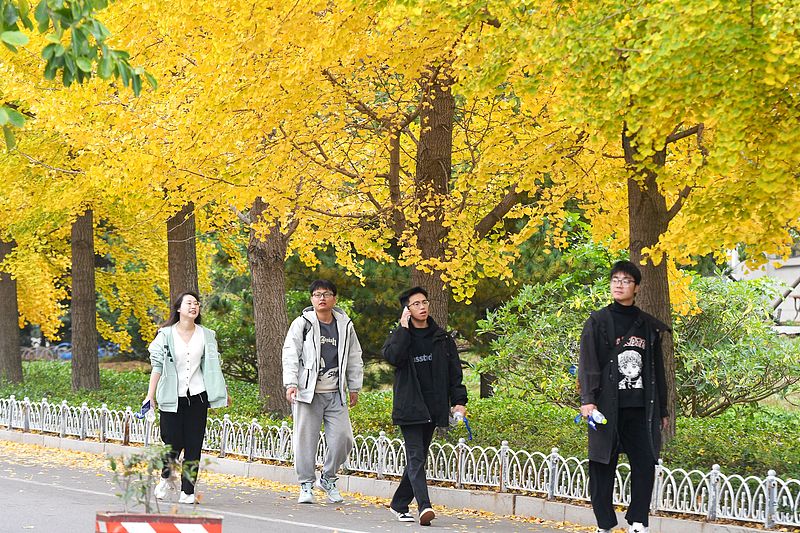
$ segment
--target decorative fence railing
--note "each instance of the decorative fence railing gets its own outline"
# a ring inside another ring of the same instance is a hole
[[[800,526],[800,479],[780,479],[772,469],[765,478],[722,473],[717,464],[709,472],[666,468],[659,462],[651,505],[652,510],[702,516],[711,521],[725,519],[760,523],[769,528],[777,526]],[[457,445],[433,443],[427,466],[429,479],[453,484],[458,488],[465,486],[492,488],[502,491],[517,490],[551,498],[588,501],[588,480],[587,461],[572,457],[562,457],[554,447],[549,454],[510,449],[504,440],[499,447],[468,446],[462,438]],[[18,400],[12,397],[0,399],[0,427],[85,439],[147,444],[161,439],[158,424],[135,418],[130,407],[123,411],[90,407],[85,403],[79,407],[60,402]],[[209,418],[203,449],[221,456],[236,455],[252,461],[261,459],[288,463],[292,461],[292,430],[285,422],[280,426],[261,427],[255,419],[250,423],[233,422],[226,414],[223,419]],[[404,444],[401,440],[389,438],[382,431],[379,436],[356,436],[354,448],[345,467],[352,471],[376,474],[378,478],[401,475],[405,464]],[[615,504],[627,505],[630,500],[630,472],[627,463],[617,467],[614,497]],[[326,447],[322,438],[317,451],[317,460],[320,465]]]

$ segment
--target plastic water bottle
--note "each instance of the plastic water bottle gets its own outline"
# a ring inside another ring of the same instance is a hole
[[[597,431],[597,424],[604,425],[608,422],[606,418],[600,411],[595,408],[589,415],[587,418],[587,422],[590,428]],[[576,424],[580,423],[583,416],[579,413],[574,420]]]
[[[468,440],[472,440],[473,437],[470,425],[468,419],[461,412],[457,411],[453,413],[453,419],[457,424],[463,422],[466,428],[468,436]]]
[[[155,414],[153,408],[152,410],[151,402],[148,400],[142,403],[142,405],[139,411],[134,413],[134,417],[138,419],[146,419],[147,421],[152,423],[155,419]]]

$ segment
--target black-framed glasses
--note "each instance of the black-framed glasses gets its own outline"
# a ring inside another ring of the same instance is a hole
[[[312,297],[316,299],[324,299],[332,297],[336,295],[334,293],[329,291],[324,291],[326,292],[318,292],[312,293]]]
[[[635,280],[631,278],[622,278],[614,277],[610,279],[610,283],[624,286],[628,286],[635,283]]]
[[[424,300],[420,301],[417,301],[409,304],[408,307],[411,308],[419,309],[421,307],[428,307],[430,303],[429,300]]]

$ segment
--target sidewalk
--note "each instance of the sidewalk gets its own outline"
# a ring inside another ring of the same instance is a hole
[[[293,469],[282,466],[205,456],[210,461],[200,482],[205,485],[204,509],[240,519],[300,523],[285,517],[302,516],[306,528],[312,526],[306,520],[320,518],[319,526],[337,527],[331,519],[341,514],[344,521],[338,525],[340,531],[354,527],[358,530],[409,531],[408,525],[394,521],[386,507],[397,482],[357,476],[341,476],[339,486],[349,496],[347,505],[296,505],[296,487]],[[463,490],[433,486],[430,491],[438,516],[433,525],[448,530],[554,533],[558,531],[585,532],[594,531],[594,518],[590,507],[551,501],[518,494]],[[96,472],[107,468],[105,455],[122,455],[132,448],[115,444],[76,440],[0,429],[0,448],[10,448],[14,455],[30,455],[37,465],[64,468],[63,462]],[[662,517],[651,517],[651,533],[749,533],[763,530]],[[30,454],[25,449],[41,446],[66,450],[58,454],[48,454],[34,448]],[[113,494],[107,478],[99,489]],[[26,447],[12,447],[8,442],[25,443]],[[620,526],[626,524],[622,514],[618,513]],[[260,511],[266,508],[272,509],[272,515]],[[235,530],[227,528],[230,522],[226,520],[225,533]],[[245,502],[240,494],[248,494]],[[85,453],[71,454],[68,450]]]

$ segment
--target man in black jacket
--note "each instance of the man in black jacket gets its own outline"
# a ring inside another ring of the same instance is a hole
[[[415,518],[409,512],[409,504],[415,497],[419,513],[419,525],[428,526],[435,516],[429,497],[425,470],[428,451],[435,428],[449,426],[450,408],[464,416],[468,393],[462,382],[461,364],[453,338],[435,323],[429,315],[428,293],[422,287],[414,287],[402,293],[399,297],[403,310],[398,326],[384,344],[382,351],[384,358],[395,367],[392,419],[394,424],[400,426],[406,449],[406,467],[401,481],[391,501],[391,510],[400,522],[413,522]]]
[[[589,451],[589,491],[598,526],[597,533],[608,533],[618,524],[612,503],[616,467],[620,450],[627,454],[631,469],[631,499],[626,516],[630,533],[648,533],[648,513],[655,474],[655,466],[661,447],[661,430],[667,426],[666,388],[660,335],[669,329],[664,324],[635,306],[634,301],[641,282],[641,271],[631,261],[619,261],[613,265],[610,274],[611,290],[614,302],[601,310],[593,312],[585,324],[581,338],[579,378],[581,398],[581,414],[588,418],[596,408],[607,418],[607,424],[588,431]]]

